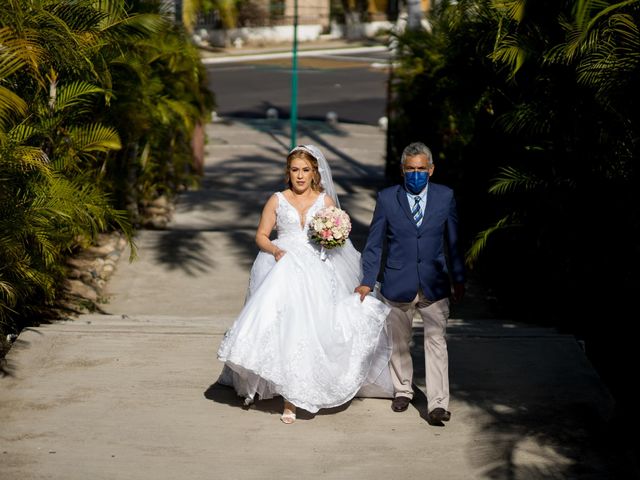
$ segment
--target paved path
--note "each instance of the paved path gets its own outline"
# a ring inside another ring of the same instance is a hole
[[[108,315],[86,315],[74,320],[23,331],[8,356],[4,375],[0,380],[0,479],[112,480],[300,478],[355,479],[423,478],[434,479],[629,478],[624,458],[606,426],[613,404],[574,338],[549,330],[475,318],[471,307],[451,321],[450,346],[453,420],[444,428],[430,427],[425,423],[426,400],[419,394],[413,407],[401,415],[390,411],[388,400],[356,399],[345,407],[304,416],[290,427],[279,422],[280,400],[263,401],[246,411],[232,390],[215,384],[222,367],[215,355],[222,335],[242,306],[250,266],[256,251],[252,239],[262,205],[272,191],[280,189],[288,141],[286,123],[236,122],[209,124],[205,182],[202,189],[182,195],[171,227],[164,231],[141,231],[138,237],[139,259],[129,264],[123,256],[109,285]],[[355,245],[361,248],[383,172],[384,134],[374,127],[348,125],[332,128],[322,124],[302,123],[300,143],[319,144],[333,167],[343,205],[353,216]],[[420,347],[416,347],[417,385],[423,389]]]

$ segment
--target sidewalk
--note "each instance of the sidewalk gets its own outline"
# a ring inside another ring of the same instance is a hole
[[[266,43],[244,45],[241,47],[227,46],[229,47],[198,47],[202,58],[241,55],[247,55],[265,53],[290,52],[293,47],[292,42],[264,42]],[[321,39],[310,41],[298,42],[298,51],[303,52],[315,50],[335,50],[355,48],[369,48],[386,47],[385,42],[381,39],[349,40],[339,38],[335,39]]]
[[[258,60],[258,59],[291,58],[293,47],[291,43],[274,43],[257,46],[251,45],[239,48],[234,47],[220,48],[201,48],[200,53],[205,65],[211,64],[232,63]],[[349,41],[337,39],[335,40],[322,40],[305,42],[298,44],[298,56],[302,57],[332,54],[351,54],[379,52],[388,52],[388,47],[382,42],[372,40],[366,41]]]
[[[112,480],[215,479],[357,479],[424,478],[433,479],[632,478],[616,439],[607,434],[612,402],[574,338],[546,329],[476,318],[469,307],[451,321],[449,336],[452,420],[442,429],[425,423],[426,399],[419,393],[407,413],[392,413],[389,400],[355,399],[344,407],[301,417],[293,426],[280,423],[281,399],[259,402],[247,411],[231,389],[215,384],[222,367],[215,355],[223,334],[242,307],[251,263],[256,253],[253,237],[263,203],[274,190],[280,189],[288,143],[287,123],[237,120],[207,125],[208,140],[203,189],[182,194],[173,223],[164,231],[141,231],[138,236],[139,260],[129,264],[124,254],[109,285],[108,315],[92,315],[23,331],[7,356],[7,376],[0,378],[0,479]],[[342,205],[353,217],[355,245],[361,249],[383,172],[384,133],[375,127],[301,122],[299,143],[314,143],[323,149],[332,167]],[[416,386],[425,388],[420,334],[415,330]]]

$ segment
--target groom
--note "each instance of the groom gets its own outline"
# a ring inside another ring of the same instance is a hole
[[[428,423],[440,426],[452,416],[448,409],[449,399],[448,356],[445,334],[449,313],[449,296],[456,302],[463,298],[465,275],[463,258],[458,249],[457,214],[453,191],[445,186],[428,182],[435,168],[430,150],[423,143],[412,143],[404,149],[401,160],[403,184],[387,188],[379,192],[365,248],[362,254],[363,277],[362,284],[354,290],[363,298],[373,290],[379,272],[385,241],[387,258],[384,268],[381,293],[386,303],[392,307],[388,320],[392,335],[393,345],[390,367],[394,390],[393,411],[404,412],[413,398],[412,380],[413,370],[410,348],[413,317],[416,309],[423,321],[426,374],[426,388],[428,404]]]

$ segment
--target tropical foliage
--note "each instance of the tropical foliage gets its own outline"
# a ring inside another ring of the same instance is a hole
[[[455,187],[467,243],[470,271],[491,285],[509,316],[551,323],[586,338],[593,349],[611,347],[602,336],[602,319],[622,318],[632,307],[640,256],[637,160],[639,156],[640,121],[633,100],[640,73],[640,2],[597,0],[442,0],[431,14],[431,32],[408,32],[398,37],[398,65],[393,72],[388,164],[390,177],[398,174],[396,159],[406,144],[419,138],[434,147],[437,180]]]
[[[190,144],[193,128],[207,117],[213,102],[195,46],[191,45],[183,31],[161,12],[158,2],[144,1],[126,3],[122,0],[40,0],[8,0],[0,12],[0,333],[15,332],[47,315],[47,309],[59,294],[65,271],[65,258],[79,248],[88,246],[100,232],[116,229],[125,232],[131,240],[139,208],[145,200],[174,192],[197,181]]]
[[[593,229],[594,215],[599,225],[638,226],[632,195],[635,186],[633,160],[638,154],[638,116],[630,101],[639,71],[639,2],[573,1],[469,0],[454,2],[441,2],[432,15],[432,32],[408,32],[399,38],[399,66],[392,76],[394,95],[389,162],[390,174],[395,175],[400,149],[412,139],[425,138],[435,149],[451,184],[458,186],[463,198],[478,199],[485,190],[497,198],[484,197],[486,211],[473,212],[472,226],[476,227],[495,217],[499,224],[488,227],[498,239],[520,234],[529,244],[526,257],[542,252],[548,272],[558,271],[570,255],[593,257],[593,240],[611,245],[608,228]],[[470,247],[468,260],[471,267],[483,263],[480,253],[492,243],[484,230]],[[577,261],[563,275],[574,275],[577,265],[590,262]],[[619,255],[619,248],[616,253],[602,250],[601,256]],[[602,264],[616,264],[611,257]],[[624,210],[624,220],[616,215]],[[630,245],[629,255],[637,250]]]

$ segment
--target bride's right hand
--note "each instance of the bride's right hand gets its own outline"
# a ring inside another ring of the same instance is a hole
[[[276,247],[274,251],[273,250],[273,255],[276,261],[278,261],[283,257],[286,252],[277,247]]]

